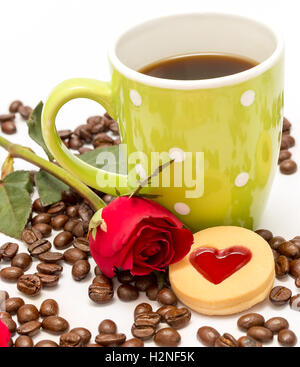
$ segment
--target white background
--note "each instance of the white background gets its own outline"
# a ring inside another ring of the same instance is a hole
[[[184,12],[215,11],[233,13],[253,17],[278,28],[284,36],[286,43],[286,73],[285,114],[293,124],[293,134],[300,142],[299,74],[300,76],[299,61],[300,56],[299,45],[300,24],[299,19],[299,5],[297,0],[253,0],[249,1],[231,0],[211,0],[207,1],[177,0],[152,1],[130,0],[126,1],[118,0],[48,0],[0,0],[0,113],[6,113],[10,102],[15,99],[20,99],[32,106],[45,99],[52,88],[62,80],[72,77],[88,77],[109,80],[109,72],[106,55],[108,47],[117,34],[127,27],[153,17]],[[59,301],[61,313],[70,323],[72,327],[87,326],[96,337],[98,323],[105,318],[111,318],[118,323],[120,332],[124,332],[129,338],[135,305],[147,299],[142,296],[134,303],[123,303],[115,297],[111,304],[102,306],[93,305],[86,294],[91,278],[79,283],[72,280],[70,275],[71,267],[66,264],[58,288],[51,290],[43,290],[40,296],[34,299],[26,299],[26,302],[39,305],[43,299],[54,297]],[[289,239],[300,234],[300,206],[299,173],[292,176],[284,176],[278,173],[276,177],[271,196],[261,226],[272,230],[275,235],[281,235]],[[236,327],[237,316],[210,318],[193,313],[191,325],[180,331],[182,338],[181,346],[201,346],[196,337],[196,332],[199,327],[205,325],[212,325],[221,332],[229,332],[238,337],[243,334]],[[60,114],[59,127],[71,128],[80,124],[91,114],[102,112],[94,102],[76,101],[68,104]],[[300,341],[300,314],[286,307],[276,308],[267,301],[253,309],[263,314],[267,318],[279,315],[287,318],[290,323],[291,329],[298,333]],[[27,141],[25,124],[18,120],[18,135],[11,137],[24,145]],[[0,280],[0,289],[7,289],[12,297],[20,295],[14,284],[3,284]],[[58,341],[58,337],[42,332],[35,337],[35,341],[48,338]],[[300,166],[300,149],[298,145],[291,150],[295,159]],[[291,279],[286,281],[295,295],[297,291]],[[29,166],[22,161],[18,161],[16,165],[18,169]],[[0,149],[0,164],[7,154]],[[28,141],[37,153],[42,154],[40,149]],[[9,239],[0,234],[0,244]],[[35,263],[29,272],[35,272]],[[153,301],[153,307],[158,308],[157,304]],[[271,345],[277,346],[276,339]],[[153,345],[147,342],[147,346]]]

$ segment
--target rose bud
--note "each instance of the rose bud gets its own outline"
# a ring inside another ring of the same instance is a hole
[[[193,233],[187,229],[183,228],[183,224],[169,211],[152,200],[134,196],[132,197],[118,197],[102,210],[99,225],[90,235],[89,240],[91,253],[100,270],[108,277],[114,277],[116,269],[129,270],[134,275],[145,275],[149,274],[155,270],[164,272],[164,268],[170,264],[180,261],[190,250],[193,240]]]
[[[0,320],[0,347],[8,347],[8,345],[10,338],[11,335],[6,325]]]

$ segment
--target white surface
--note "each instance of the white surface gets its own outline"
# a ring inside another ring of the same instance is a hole
[[[299,38],[300,27],[297,0],[278,1],[260,0],[252,0],[248,2],[237,0],[218,1],[214,0],[207,2],[174,0],[156,1],[137,1],[62,0],[40,1],[36,0],[18,1],[14,0],[6,1],[1,0],[0,5],[1,20],[0,26],[1,63],[0,72],[0,113],[6,113],[10,101],[17,98],[32,106],[45,99],[51,88],[64,79],[79,76],[97,78],[105,80],[109,78],[109,70],[106,58],[106,52],[112,39],[123,29],[152,17],[181,12],[204,11],[221,11],[249,16],[278,27],[285,37],[286,43],[286,102],[285,115],[293,122],[293,134],[300,143],[299,74]],[[38,305],[45,299],[53,297],[58,300],[60,307],[60,314],[70,322],[71,327],[87,326],[96,337],[98,323],[105,318],[111,318],[118,323],[120,332],[124,332],[129,338],[135,305],[147,299],[142,295],[137,302],[123,303],[116,296],[111,304],[100,306],[93,304],[87,296],[87,289],[92,277],[78,283],[71,279],[71,267],[66,264],[59,285],[56,289],[46,289],[36,298],[25,298],[26,302]],[[261,225],[272,230],[275,235],[281,235],[289,239],[300,234],[300,197],[299,182],[300,172],[292,176],[277,175],[275,181],[269,203]],[[221,332],[229,332],[238,337],[243,334],[236,327],[237,315],[232,317],[206,317],[193,313],[190,326],[180,331],[182,338],[181,346],[201,346],[196,337],[196,332],[199,327],[205,325],[212,325]],[[59,127],[68,127],[77,126],[93,113],[103,112],[95,102],[74,101],[68,104],[61,113]],[[286,317],[290,323],[291,329],[297,333],[300,341],[300,313],[290,310],[288,305],[282,308],[275,308],[268,301],[252,309],[263,314],[266,319],[278,315]],[[31,141],[27,140],[25,124],[18,121],[19,134],[10,138],[23,144],[27,142],[38,153],[42,153]],[[11,296],[20,296],[15,284],[3,283],[0,287],[8,290]],[[58,340],[58,337],[42,332],[34,338],[35,341],[47,338]],[[291,152],[300,166],[300,149],[298,144]],[[298,291],[289,277],[284,283],[290,286],[294,294]],[[20,159],[16,165],[17,169],[30,167]],[[0,164],[4,160],[6,153],[0,149]],[[9,239],[0,234],[0,244]],[[30,272],[35,272],[36,263],[31,267]],[[155,308],[159,306],[155,302],[151,302]],[[277,346],[276,338],[272,345]]]

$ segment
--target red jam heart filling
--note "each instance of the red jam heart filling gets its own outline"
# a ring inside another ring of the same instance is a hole
[[[252,256],[251,251],[247,248],[240,246],[236,246],[228,248],[222,250],[218,250],[214,248],[206,247],[201,247],[197,249],[191,254],[189,258],[191,263],[197,271],[203,275],[206,279],[212,283],[218,284],[222,282],[244,266],[249,262]]]

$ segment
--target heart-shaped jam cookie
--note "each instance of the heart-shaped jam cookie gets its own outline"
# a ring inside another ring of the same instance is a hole
[[[200,273],[208,280],[212,283],[217,284],[221,283],[227,278],[247,264],[250,260],[252,256],[251,251],[245,247],[239,246],[234,246],[226,249],[218,250],[216,248],[206,247],[201,247],[192,252],[190,256],[190,261],[196,270]]]

